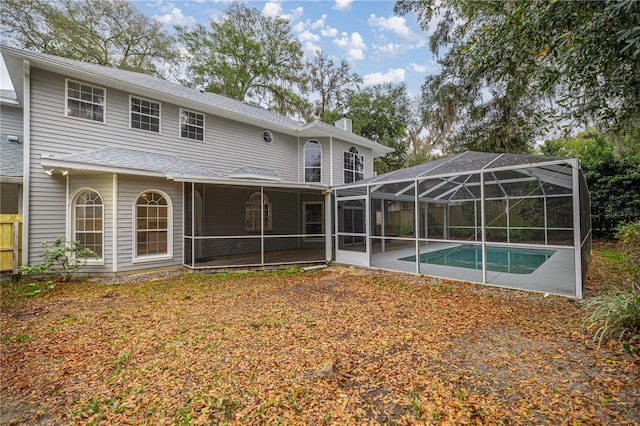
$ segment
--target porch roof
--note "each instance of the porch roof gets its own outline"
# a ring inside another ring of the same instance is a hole
[[[215,172],[199,165],[185,160],[176,156],[108,146],[96,150],[60,156],[46,155],[41,156],[41,165],[47,174],[76,175],[98,173],[113,173],[164,178],[178,182],[189,182],[231,185],[267,186],[324,190],[329,188],[325,185],[282,181],[279,175],[273,170],[248,166],[241,167],[232,171],[228,175]]]

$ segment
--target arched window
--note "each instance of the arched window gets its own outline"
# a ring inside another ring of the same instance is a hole
[[[91,250],[97,254],[99,258],[103,258],[103,201],[100,195],[95,191],[91,189],[82,189],[74,196],[72,206],[72,231],[71,229],[72,240],[79,241],[82,246]]]
[[[172,232],[170,220],[171,216],[171,204],[168,196],[158,191],[147,191],[139,195],[136,201],[135,210],[135,222],[136,226],[135,245],[135,257],[171,255],[172,241]]]
[[[260,232],[261,230],[260,226],[261,220],[261,205],[264,209],[264,231],[272,231],[272,207],[266,194],[264,196],[263,203],[261,203],[261,192],[255,192],[250,196],[248,201],[245,204],[245,211],[246,231],[251,232]]]
[[[321,182],[321,162],[322,152],[321,145],[316,140],[307,141],[304,146],[305,168],[305,182]]]
[[[362,155],[359,155],[358,150],[355,146],[352,146],[348,152],[346,150],[344,153],[344,183],[348,183],[353,182],[364,179],[364,160]]]

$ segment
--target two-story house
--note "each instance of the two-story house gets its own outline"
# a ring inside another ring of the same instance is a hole
[[[12,143],[23,151],[23,165],[13,164],[22,176],[14,176],[16,205],[23,216],[23,264],[34,264],[41,260],[43,242],[50,242],[60,236],[79,241],[99,256],[89,260],[87,271],[95,273],[111,273],[184,264],[192,268],[269,265],[330,260],[333,256],[331,187],[373,176],[373,158],[389,153],[391,149],[352,133],[349,119],[344,118],[333,126],[319,122],[301,123],[265,109],[142,74],[2,46],[1,51],[15,90],[13,105],[2,105],[2,143]],[[6,142],[6,134],[17,135]],[[17,116],[21,126],[15,128]]]

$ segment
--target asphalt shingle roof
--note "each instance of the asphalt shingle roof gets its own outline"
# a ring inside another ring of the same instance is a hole
[[[200,166],[175,156],[113,147],[105,147],[97,150],[56,157],[55,160],[74,163],[102,166],[141,170],[164,173],[167,175],[190,175],[212,177],[223,177],[223,176]]]

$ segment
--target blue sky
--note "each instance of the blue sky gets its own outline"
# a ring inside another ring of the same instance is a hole
[[[306,58],[311,58],[315,50],[320,49],[338,59],[347,59],[355,72],[362,76],[366,85],[388,82],[406,82],[410,95],[417,95],[425,76],[438,72],[439,68],[428,49],[427,34],[419,28],[412,14],[405,17],[396,16],[393,12],[395,1],[385,0],[305,0],[291,1],[274,0],[270,1],[247,1],[248,5],[259,10],[267,16],[283,16],[290,20],[293,33],[301,43]],[[228,0],[136,0],[130,2],[142,12],[164,23],[170,31],[174,25],[192,26],[197,22],[208,25],[210,19],[218,19],[229,4]],[[3,72],[0,85],[7,89],[8,79]]]
[[[405,17],[396,16],[393,12],[395,1],[383,0],[321,0],[291,1],[273,0],[269,1],[247,1],[248,5],[259,10],[267,16],[284,16],[290,21],[293,33],[301,43],[306,57],[311,58],[315,50],[321,49],[335,58],[348,60],[353,70],[363,77],[366,85],[388,82],[406,82],[411,95],[417,95],[425,76],[438,72],[439,68],[428,49],[427,34],[419,28],[412,14]],[[218,20],[230,1],[223,0],[138,0],[132,3],[145,14],[163,22],[170,28],[177,24],[191,26],[197,22],[208,25],[210,19]]]

